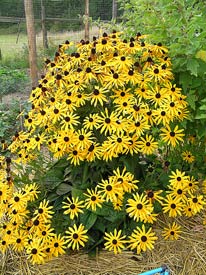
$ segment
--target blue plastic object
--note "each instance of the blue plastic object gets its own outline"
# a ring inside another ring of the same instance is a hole
[[[163,265],[162,267],[147,271],[137,275],[154,275],[159,273],[161,275],[169,275],[170,273],[170,272],[167,266]]]

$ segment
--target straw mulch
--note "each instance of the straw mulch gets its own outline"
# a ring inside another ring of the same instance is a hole
[[[105,251],[101,251],[94,257],[89,257],[86,253],[80,252],[62,256],[51,261],[43,265],[37,266],[31,266],[26,259],[26,257],[17,255],[12,252],[9,252],[1,258],[0,273],[2,275],[56,275],[136,275],[144,271],[159,267],[165,263],[170,269],[172,275],[206,275],[206,232],[205,227],[201,225],[200,221],[197,219],[192,221],[188,221],[183,225],[184,231],[179,240],[175,241],[165,241],[161,239],[155,246],[155,249],[141,255],[137,255],[133,252],[129,251],[125,251],[120,254],[116,255],[110,252]]]

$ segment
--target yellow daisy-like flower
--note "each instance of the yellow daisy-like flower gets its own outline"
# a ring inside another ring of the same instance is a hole
[[[104,103],[108,101],[107,94],[109,92],[106,88],[102,87],[95,86],[91,94],[89,95],[91,99],[91,104],[95,106],[93,107],[96,107],[98,103],[102,106],[104,105]]]
[[[188,176],[185,175],[185,172],[182,172],[177,169],[176,169],[175,173],[174,171],[170,172],[173,174],[169,176],[170,178],[169,183],[170,181],[170,185],[174,188],[183,188],[184,186],[188,186]]]
[[[142,221],[147,220],[147,216],[153,212],[153,205],[148,201],[147,196],[143,194],[139,195],[138,193],[134,194],[133,195],[133,199],[128,199],[127,204],[128,207],[127,207],[126,211],[129,215],[131,217],[138,222],[138,221]]]
[[[116,121],[118,120],[118,116],[115,112],[111,112],[110,116],[107,108],[105,108],[104,112],[101,112],[101,117],[99,119],[99,124],[101,131],[100,129],[100,133],[105,133],[105,136],[107,133],[111,134],[111,133],[116,131]]]
[[[169,146],[171,143],[172,147],[174,147],[180,142],[184,142],[183,138],[184,136],[183,129],[178,129],[178,125],[177,124],[173,130],[172,131],[169,125],[165,126],[167,127],[161,129],[162,133],[160,133],[160,137],[161,136],[163,141],[167,143]]]
[[[166,213],[168,212],[170,218],[171,217],[177,217],[178,215],[180,216],[182,215],[183,205],[183,204],[180,197],[174,197],[170,194],[168,194],[165,199],[165,201],[166,202],[162,203],[163,208],[163,212]]]
[[[87,189],[87,193],[84,193],[84,194],[87,198],[85,200],[85,206],[87,209],[90,208],[93,210],[91,211],[96,211],[96,208],[99,207],[101,208],[102,206],[102,202],[103,204],[104,200],[100,194],[101,193],[97,190],[97,186],[94,190]]]
[[[28,255],[28,257],[34,265],[35,264],[43,264],[45,261],[46,254],[44,252],[44,245],[41,241],[41,239],[39,239],[35,238],[37,239],[32,239],[32,241],[27,244],[26,247],[26,251]]]
[[[79,250],[80,246],[84,247],[86,242],[88,241],[88,236],[86,235],[87,231],[84,227],[84,225],[80,224],[78,228],[76,224],[75,223],[73,227],[69,227],[68,231],[64,232],[66,233],[66,241],[68,248],[72,248],[72,250],[76,250],[75,249]]]
[[[122,250],[123,248],[124,250],[126,241],[125,242],[126,235],[122,236],[121,237],[122,231],[122,230],[117,231],[117,229],[114,229],[114,233],[109,233],[105,232],[105,234],[104,238],[106,241],[104,245],[106,249],[110,251],[114,251],[114,254],[117,254],[122,252]]]
[[[128,244],[129,242],[128,248],[130,248],[132,250],[136,249],[138,255],[139,254],[143,251],[145,252],[147,249],[151,250],[154,248],[154,244],[155,242],[158,238],[152,230],[151,226],[147,232],[145,226],[143,223],[142,228],[138,227],[137,228],[133,230],[132,234],[129,237]]]
[[[38,209],[36,211],[35,209],[34,216],[37,218],[41,219],[46,222],[51,219],[53,213],[55,212],[51,211],[52,208],[53,210],[53,206],[49,206],[49,201],[45,201],[47,200],[45,198],[40,204]]]
[[[176,240],[178,239],[181,232],[182,232],[181,230],[181,226],[177,224],[175,223],[177,222],[173,222],[173,224],[169,224],[168,227],[165,227],[162,234],[165,240],[169,239],[172,240]]]
[[[104,199],[108,202],[108,201],[115,202],[117,201],[118,197],[122,197],[123,193],[123,191],[122,189],[116,181],[115,182],[113,178],[108,179],[110,180],[102,180],[102,182],[97,185],[97,189],[98,188],[100,193]]]
[[[195,214],[201,211],[202,209],[203,211],[204,205],[206,205],[206,202],[203,196],[203,195],[194,196],[194,195],[188,198],[188,203],[191,207]]]
[[[146,135],[146,137],[145,138],[141,137],[140,136],[141,141],[138,141],[138,146],[141,153],[142,151],[142,153],[147,155],[152,154],[156,151],[158,147],[158,143],[154,141],[154,137],[151,135]]]
[[[193,163],[195,161],[195,157],[194,156],[191,152],[186,150],[186,152],[185,150],[182,154],[183,161],[184,160],[189,163]]]
[[[65,238],[60,235],[56,235],[52,236],[49,240],[48,247],[50,247],[50,253],[56,257],[65,253],[66,245],[66,243]]]
[[[83,210],[82,210],[84,207],[84,201],[80,201],[78,197],[74,198],[72,196],[71,200],[68,196],[67,199],[68,202],[63,202],[64,206],[63,204],[62,208],[67,210],[64,211],[64,214],[69,214],[71,220],[72,218],[72,220],[76,217],[78,217],[79,213],[83,213]]]

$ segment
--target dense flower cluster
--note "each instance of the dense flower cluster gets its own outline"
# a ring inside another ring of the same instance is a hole
[[[176,240],[182,230],[177,218],[180,216],[191,217],[202,211],[205,204],[205,182],[200,190],[200,182],[193,176],[179,169],[169,170],[169,161],[165,161],[161,168],[167,176],[161,187],[153,183],[148,186],[148,179],[144,181],[133,174],[131,166],[135,167],[131,160],[139,165],[140,161],[147,163],[149,156],[154,156],[157,161],[162,158],[169,147],[173,148],[182,143],[188,145],[188,150],[180,153],[187,166],[194,162],[195,158],[189,149],[190,144],[184,140],[184,132],[178,123],[188,116],[186,97],[181,93],[181,89],[174,84],[170,60],[167,49],[160,44],[153,45],[146,42],[144,36],[138,35],[127,40],[122,38],[122,34],[114,32],[109,35],[105,33],[98,39],[94,37],[92,42],[82,41],[76,45],[67,41],[59,47],[54,60],[46,60],[46,73],[41,79],[38,86],[32,90],[30,100],[32,107],[30,111],[24,114],[26,131],[16,132],[9,148],[14,156],[13,162],[26,164],[36,158],[43,148],[48,148],[48,152],[57,160],[66,159],[66,166],[70,172],[83,166],[87,168],[75,177],[71,184],[67,182],[66,191],[56,205],[46,197],[41,200],[39,184],[34,183],[23,185],[20,189],[14,186],[10,169],[11,159],[1,157],[0,162],[0,214],[1,218],[0,241],[0,251],[5,252],[9,247],[19,252],[25,250],[31,262],[40,264],[69,250],[79,250],[90,242],[94,246],[94,242],[103,243],[106,249],[119,253],[124,249],[131,249],[139,253],[152,249],[160,234],[152,227],[161,212],[166,214],[171,222],[167,227],[162,228],[162,236],[166,239]],[[55,216],[62,214],[62,225],[63,231],[59,232],[52,221]],[[97,161],[99,166],[101,177],[94,180]],[[153,171],[152,163],[146,171],[149,176]],[[85,176],[89,166],[94,175]],[[106,162],[111,169],[104,172]],[[117,216],[117,224],[110,221]],[[124,155],[125,163],[118,161]],[[93,234],[92,229],[97,230],[99,234]],[[79,179],[82,175],[84,187]],[[160,178],[160,172],[156,178]],[[99,239],[95,240],[96,235]]]
[[[14,186],[12,181],[9,175],[11,159],[7,158],[1,157],[0,164],[0,215],[1,219],[0,244],[0,249],[3,253],[9,248],[19,252],[25,250],[32,263],[40,264],[66,252],[67,247],[73,250],[84,247],[89,238],[89,234],[82,223],[76,224],[79,215],[89,208],[94,213],[100,208],[105,207],[105,202],[111,202],[115,211],[125,211],[135,221],[141,221],[142,226],[138,224],[129,235],[122,235],[122,230],[115,229],[114,232],[105,232],[105,248],[115,253],[119,253],[124,249],[135,249],[138,254],[149,249],[153,249],[155,241],[158,239],[154,229],[150,226],[157,220],[158,213],[155,213],[154,206],[156,202],[159,202],[164,213],[168,213],[169,217],[175,218],[182,215],[189,217],[201,212],[205,204],[205,197],[197,193],[199,186],[198,182],[184,173],[178,170],[170,175],[169,188],[166,197],[162,195],[162,191],[154,191],[150,190],[140,195],[138,193],[138,181],[134,179],[133,175],[124,169],[121,173],[119,169],[114,171],[112,176],[98,184],[94,190],[87,190],[82,201],[77,197],[67,198],[63,204],[64,214],[74,221],[73,226],[69,226],[67,230],[58,234],[55,233],[55,228],[52,227],[52,218],[54,214],[53,208],[46,199],[45,199],[31,208],[31,202],[37,201],[39,191],[37,184],[33,183],[17,190]],[[162,234],[166,239],[176,240],[181,232],[181,226],[174,222],[163,229]],[[132,194],[132,198],[124,199],[128,194]],[[149,229],[145,228],[150,224]]]
[[[116,158],[121,154],[132,155],[140,153],[147,154],[152,154],[157,150],[160,139],[165,143],[174,147],[183,140],[184,135],[183,130],[178,128],[177,122],[183,120],[187,115],[185,96],[181,93],[181,89],[172,84],[173,76],[171,69],[171,62],[168,56],[168,50],[160,44],[155,45],[146,43],[143,36],[138,35],[128,41],[121,38],[121,34],[115,32],[109,35],[104,33],[102,37],[90,43],[83,41],[74,48],[73,44],[67,41],[61,45],[56,53],[54,61],[46,60],[47,71],[40,81],[38,86],[31,92],[30,101],[33,107],[25,116],[25,126],[29,131],[16,133],[15,140],[10,147],[12,152],[17,152],[21,161],[26,161],[34,157],[34,152],[40,150],[41,146],[48,147],[49,151],[57,158],[65,156],[72,164],[77,165],[84,160],[91,162],[100,159],[106,161]]]

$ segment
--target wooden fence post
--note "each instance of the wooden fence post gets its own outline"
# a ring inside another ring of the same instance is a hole
[[[113,0],[112,7],[112,20],[116,20],[117,16],[117,0]]]
[[[89,0],[85,0],[85,40],[89,40]]]
[[[33,3],[32,0],[24,0],[25,13],[26,17],[27,34],[28,38],[29,57],[30,67],[30,74],[33,88],[34,87],[38,84],[38,78],[37,61],[36,42],[36,37],[34,23]]]

